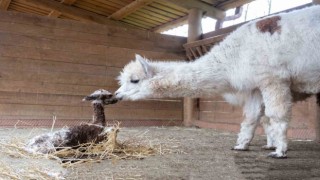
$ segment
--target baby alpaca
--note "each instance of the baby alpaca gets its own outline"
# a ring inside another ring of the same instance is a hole
[[[37,136],[31,139],[27,144],[25,148],[28,152],[33,153],[40,153],[44,154],[51,153],[59,149],[59,147],[75,147],[81,144],[94,142],[95,143],[101,142],[107,138],[108,133],[112,132],[114,127],[105,127],[106,121],[105,123],[104,105],[113,104],[118,101],[112,98],[112,94],[105,90],[98,90],[83,99],[85,101],[91,101],[94,109],[94,117],[93,124],[81,124],[81,125],[69,128],[64,128],[58,131]]]
[[[101,89],[94,92],[90,95],[85,97],[83,100],[84,101],[92,101],[92,103],[94,111],[94,118],[92,122],[92,124],[97,124],[103,126],[107,125],[106,124],[105,120],[104,105],[113,104],[114,104],[118,101],[114,98],[112,98],[113,95],[109,92],[105,90]]]
[[[268,134],[272,137],[273,144],[276,148],[275,152],[270,153],[269,157],[280,158],[285,158],[287,150],[287,136],[288,122],[290,121],[292,105],[295,94],[302,94],[311,95],[320,93],[320,5],[288,13],[281,14],[256,20],[243,25],[227,37],[220,44],[213,47],[210,52],[193,62],[152,62],[138,55],[134,61],[125,66],[119,77],[120,87],[115,94],[118,99],[131,100],[136,100],[149,98],[180,97],[206,97],[222,95],[228,102],[242,106],[245,117],[234,150],[247,150],[251,141],[260,118],[264,116],[270,119],[270,130]]]

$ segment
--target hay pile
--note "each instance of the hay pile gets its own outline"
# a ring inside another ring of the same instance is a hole
[[[132,141],[120,142],[117,141],[117,135],[120,129],[119,124],[113,126],[112,131],[108,133],[106,139],[98,143],[91,142],[89,143],[81,144],[75,147],[57,147],[56,151],[46,154],[31,154],[27,152],[25,148],[26,144],[20,140],[16,139],[12,139],[10,143],[0,143],[1,147],[2,145],[1,151],[7,154],[12,157],[35,158],[45,158],[58,160],[59,163],[64,167],[68,167],[76,165],[81,163],[96,162],[106,159],[118,160],[123,159],[142,159],[148,156],[154,155],[158,152],[155,147],[147,145]]]
[[[22,168],[18,168],[14,167],[14,164],[10,165],[9,165],[6,163],[1,162],[0,165],[0,179],[13,179],[17,180],[26,179],[34,179],[41,180],[39,179],[45,180],[52,179],[56,180],[57,179],[64,179],[64,173],[60,171],[51,171],[48,169],[41,168],[36,166],[31,166]]]
[[[99,143],[94,143],[94,142],[82,144],[76,147],[60,147],[53,153],[49,157],[59,160],[64,167],[72,166],[80,163],[91,162],[98,162],[105,159],[113,159],[117,160],[122,159],[142,159],[148,156],[154,155],[157,151],[151,147],[138,144],[127,144],[126,142],[120,143],[117,140],[117,135],[119,131],[119,125],[115,125],[112,131],[108,133],[107,138]]]
[[[44,130],[45,129],[32,129],[29,135],[14,136],[7,141],[0,141],[0,152],[8,160],[0,161],[0,179],[64,179],[74,168],[78,168],[83,163],[87,163],[88,165],[108,159],[115,163],[119,160],[140,159],[155,155],[174,154],[186,153],[181,150],[180,142],[173,138],[153,137],[148,135],[149,130],[133,130],[123,129],[120,140],[116,139],[120,131],[119,124],[113,126],[113,131],[110,132],[105,140],[98,143],[90,143],[82,144],[76,147],[60,147],[54,152],[46,154],[34,154],[30,153],[25,150],[27,139]],[[48,160],[53,158],[54,162],[48,161]],[[45,161],[42,159],[49,159]],[[10,161],[12,165],[8,163]]]

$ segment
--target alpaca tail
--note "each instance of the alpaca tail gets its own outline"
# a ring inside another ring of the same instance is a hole
[[[319,107],[320,105],[320,94],[319,92],[316,96],[317,98],[317,103]]]

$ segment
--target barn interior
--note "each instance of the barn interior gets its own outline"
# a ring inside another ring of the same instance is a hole
[[[242,7],[255,0],[71,0],[0,0],[0,124],[3,141],[14,136],[22,137],[32,129],[41,128],[40,133],[52,127],[57,128],[76,125],[82,122],[91,122],[93,113],[91,105],[80,100],[97,89],[105,89],[113,93],[119,86],[116,79],[123,67],[138,54],[150,59],[169,61],[193,61],[208,52],[210,48],[224,39],[227,35],[246,22],[226,27],[221,26],[224,22],[239,18]],[[170,153],[141,160],[110,162],[90,165],[90,170],[83,167],[73,168],[67,176],[67,179],[176,179],[286,179],[297,179],[320,178],[320,144],[320,110],[314,97],[294,105],[288,136],[292,141],[291,159],[280,161],[265,158],[265,153],[257,147],[264,144],[264,137],[259,135],[253,144],[252,150],[244,153],[230,150],[236,139],[243,117],[241,108],[230,105],[220,97],[189,99],[150,99],[142,101],[119,103],[105,107],[106,121],[110,124],[120,122],[125,134],[119,136],[125,138],[147,133],[149,139],[157,138],[159,144],[168,144],[175,147]],[[188,38],[163,34],[162,32],[181,26],[188,23]],[[218,20],[213,26],[215,31],[203,33],[201,27],[201,21],[204,16]],[[320,0],[313,0],[313,2],[285,10],[285,12],[320,4]],[[5,156],[0,161],[3,165],[13,160]],[[264,132],[260,126],[256,133],[263,136]],[[227,10],[235,11],[233,15],[226,15]],[[15,161],[19,163],[26,161],[20,159]],[[50,159],[47,164],[50,168]]]

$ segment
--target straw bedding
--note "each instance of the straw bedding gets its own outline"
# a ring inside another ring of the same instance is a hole
[[[11,139],[11,142],[5,143],[0,143],[2,152],[12,157],[16,158],[39,159],[44,158],[57,160],[63,168],[67,168],[84,163],[92,163],[101,162],[102,160],[111,159],[113,162],[117,160],[142,159],[146,157],[161,153],[161,146],[148,144],[146,141],[142,142],[137,139],[133,139],[121,142],[117,142],[117,136],[120,131],[119,124],[112,126],[112,131],[108,132],[106,138],[98,142],[94,141],[73,146],[61,147],[57,147],[55,151],[43,154],[39,153],[31,153],[25,150],[27,144],[24,140],[16,138]],[[15,179],[63,179],[64,174],[61,172],[51,171],[46,169],[42,169],[38,167],[27,167],[23,169],[16,169],[13,167],[0,162],[0,178]]]
[[[119,123],[111,127],[106,127],[105,124],[104,105],[113,104],[117,102],[117,100],[113,99],[111,93],[101,88],[90,95],[85,97],[83,101],[92,101],[95,117],[93,123],[89,124],[82,124],[69,128],[63,128],[57,131],[52,132],[55,122],[54,118],[51,132],[39,135],[32,138],[25,142],[14,138],[11,143],[1,143],[1,151],[13,157],[34,158],[42,158],[55,159],[64,167],[70,167],[78,164],[85,163],[99,162],[105,159],[111,159],[115,160],[124,159],[141,159],[155,154],[162,151],[157,151],[157,147],[139,143],[134,141],[120,142],[117,141],[117,137],[119,130]],[[33,168],[28,167],[23,169],[13,168],[5,164],[0,167],[0,177],[3,177],[11,179],[49,179],[47,178],[60,179],[64,176],[59,172],[54,172],[46,170],[41,170],[41,168]]]

